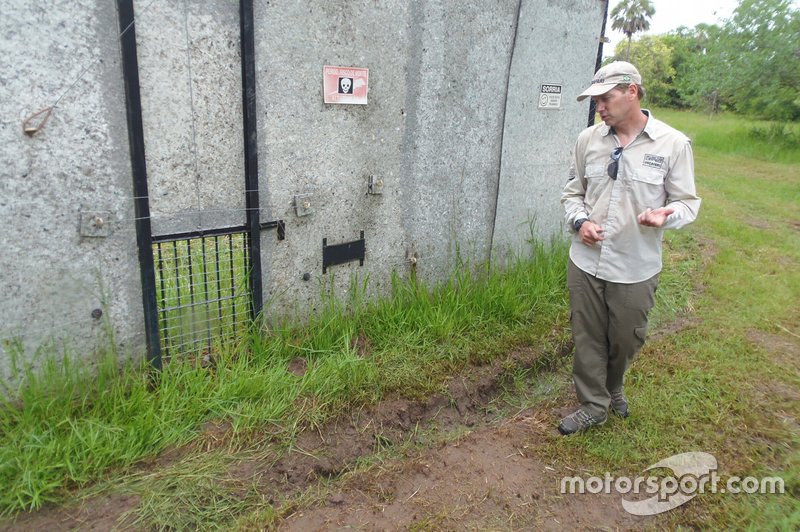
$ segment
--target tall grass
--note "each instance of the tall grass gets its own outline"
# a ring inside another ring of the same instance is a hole
[[[0,405],[0,514],[35,509],[47,502],[63,500],[69,490],[95,481],[111,468],[124,469],[173,445],[183,445],[199,435],[206,420],[228,421],[236,434],[246,435],[259,430],[286,437],[300,426],[316,423],[343,408],[373,402],[390,393],[414,396],[438,388],[452,371],[467,364],[487,361],[503,352],[508,343],[530,335],[532,330],[548,331],[564,315],[566,246],[560,242],[547,245],[533,244],[528,258],[517,258],[502,272],[488,267],[462,263],[445,283],[430,287],[415,277],[393,276],[391,295],[371,302],[364,296],[367,280],[353,281],[348,301],[341,301],[328,291],[322,311],[303,326],[287,322],[268,329],[255,327],[237,343],[214,344],[212,364],[202,368],[197,359],[171,359],[154,388],[145,367],[128,362],[119,368],[120,354],[110,350],[98,357],[92,369],[67,352],[62,364],[50,360],[39,370],[21,369],[21,384]],[[289,364],[298,357],[308,364],[302,376],[288,371]]]
[[[726,155],[734,155],[753,160],[784,163],[800,163],[800,123],[778,123],[767,121],[758,121],[730,114],[724,114],[709,116],[687,111],[666,110],[656,109],[653,115],[680,130],[692,139],[695,147]]]

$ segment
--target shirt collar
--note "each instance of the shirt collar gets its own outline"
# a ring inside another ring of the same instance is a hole
[[[651,139],[655,140],[660,135],[661,129],[659,126],[658,122],[653,116],[649,109],[642,109],[642,111],[648,118],[645,126],[643,132],[648,135]],[[599,131],[602,136],[606,136],[612,132],[612,128],[603,122],[600,126]]]

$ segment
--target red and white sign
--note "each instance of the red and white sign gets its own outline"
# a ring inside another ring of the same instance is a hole
[[[355,68],[345,67],[323,66],[323,81],[324,103],[339,104],[357,104],[366,105],[367,101],[369,70],[365,68]]]

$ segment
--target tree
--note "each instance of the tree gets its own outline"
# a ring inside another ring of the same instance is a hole
[[[675,72],[673,65],[673,51],[667,36],[659,35],[653,36],[645,35],[628,45],[628,52],[631,62],[636,65],[643,79],[648,105],[660,107],[674,107],[678,105],[673,101],[672,84]],[[622,59],[620,51],[616,51],[614,60]]]
[[[648,30],[650,26],[650,21],[655,13],[655,9],[649,0],[623,0],[613,8],[610,14],[612,21],[612,29],[621,31],[627,36],[628,42],[628,47],[625,60],[629,60],[630,54],[630,47],[633,34],[642,31]]]
[[[800,119],[800,10],[793,8],[791,0],[741,0],[732,17],[722,26],[698,26],[694,31],[695,51],[688,60],[685,70],[680,68],[676,77],[681,95],[694,106],[711,104],[712,108],[730,109],[743,114],[786,121]]]
[[[726,77],[725,88],[737,110],[744,113],[779,120],[800,120],[800,10],[793,8],[791,0],[742,0],[731,20],[724,26],[728,36],[728,61],[736,75]]]
[[[689,102],[683,96],[681,90],[688,76],[687,72],[694,54],[701,52],[695,30],[682,26],[677,29],[660,36],[664,44],[670,48],[671,56],[672,78],[664,81],[668,83],[667,94],[667,102],[662,106],[677,108],[685,108],[690,106]]]
[[[675,70],[673,89],[680,106],[689,106],[696,109],[706,109],[714,112],[731,107],[731,99],[724,89],[728,84],[727,78],[733,75],[729,61],[729,53],[724,51],[725,47],[726,33],[722,27],[711,24],[700,24],[691,30],[683,28],[669,35],[673,50],[673,66]]]

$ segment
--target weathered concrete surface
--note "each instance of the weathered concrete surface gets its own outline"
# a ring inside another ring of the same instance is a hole
[[[518,1],[510,0],[488,4],[451,1],[414,4],[410,22],[414,33],[408,56],[411,64],[406,96],[408,116],[404,147],[403,186],[407,195],[404,207],[404,219],[407,236],[421,254],[420,272],[430,279],[440,279],[453,268],[457,253],[470,262],[482,262],[488,258],[501,148],[506,85],[516,22]]]
[[[136,2],[137,42],[146,157],[153,233],[157,235],[245,224],[244,181],[239,13],[238,2],[207,0],[181,0],[170,2]]]
[[[578,134],[586,125],[588,118],[588,103],[577,103],[576,97],[589,83],[593,74],[606,3],[593,0],[570,0],[561,2],[523,1],[507,97],[502,162],[493,247],[494,256],[501,261],[507,252],[524,253],[528,249],[527,240],[531,238],[548,239],[564,231],[563,212],[559,200],[561,190],[565,184],[573,147]],[[543,84],[562,84],[562,107],[558,109],[538,109],[539,87]]]
[[[365,231],[368,259],[362,268],[357,263],[334,267],[336,292],[344,298],[352,275],[369,276],[371,290],[383,291],[392,269],[408,273],[407,253],[418,253],[417,273],[428,280],[440,280],[449,274],[458,255],[471,262],[487,261],[494,232],[494,248],[521,251],[529,237],[527,219],[540,217],[539,236],[550,236],[560,229],[558,194],[567,171],[571,142],[586,122],[587,107],[575,103],[572,93],[592,75],[605,3],[591,0],[556,3],[543,0],[523,0],[513,67],[511,63],[519,2],[513,0],[478,4],[444,0],[371,2],[363,1],[306,3],[278,2],[259,4],[256,9],[260,162],[262,197],[269,217],[287,219],[288,241],[276,244],[269,234],[263,244],[265,287],[278,312],[293,307],[304,313],[319,301],[320,283],[300,281],[304,271],[319,277],[322,267],[322,237],[333,243],[357,239],[360,229]],[[371,68],[368,106],[323,105],[321,75],[325,64]],[[539,84],[555,82],[564,84],[563,108],[557,111],[536,111]],[[313,193],[312,216],[295,217],[292,196]],[[378,175],[386,181],[384,196],[365,195],[368,175]],[[512,97],[506,110],[506,91],[511,67]]]
[[[363,269],[356,262],[331,268],[341,296],[347,288],[351,274],[371,275],[370,286],[378,291],[386,282],[392,267],[402,269],[406,239],[402,229],[402,158],[409,26],[409,1],[370,2],[361,0],[349,2],[273,2],[256,4],[256,56],[257,60],[260,188],[265,217],[287,221],[287,241],[276,243],[274,233],[264,233],[262,249],[264,258],[265,296],[278,311],[306,312],[314,309],[319,300],[322,271],[322,238],[327,238],[330,245],[358,239],[361,229],[365,232],[367,260]],[[324,65],[370,67],[370,89],[368,106],[323,104],[322,73]],[[292,198],[298,194],[311,194],[312,215],[297,217]],[[384,195],[367,195],[367,179],[371,173],[385,179]],[[305,272],[312,274],[310,282],[301,281]]]
[[[10,339],[19,338],[30,352],[46,337],[51,336],[77,355],[90,358],[95,346],[104,345],[103,322],[106,318],[114,325],[122,355],[132,346],[138,351],[143,344],[141,302],[123,89],[117,40],[118,28],[116,11],[112,2],[80,2],[53,0],[46,2],[0,2],[0,176],[0,347],[0,374],[10,381]],[[83,209],[110,212],[108,238],[86,238],[79,235],[79,214]],[[53,104],[86,68],[85,73],[59,103],[45,127],[33,137],[24,136],[21,123],[28,115]],[[93,319],[91,313],[99,307],[105,311],[103,319]]]
[[[459,257],[475,263],[526,247],[528,221],[536,217],[538,237],[562,231],[558,194],[566,176],[572,142],[586,121],[588,108],[573,99],[592,74],[605,2],[597,0],[504,0],[473,2],[450,0],[316,0],[308,2],[277,0],[255,4],[259,179],[262,220],[284,219],[288,238],[278,243],[274,230],[262,232],[262,267],[268,312],[308,314],[318,306],[322,288],[332,283],[337,297],[347,297],[352,276],[369,277],[369,293],[386,293],[392,271],[409,274],[408,254],[418,254],[417,274],[430,281],[446,278]],[[0,143],[0,221],[3,225],[0,279],[0,337],[21,333],[30,347],[52,332],[90,354],[100,327],[89,315],[105,301],[120,343],[142,349],[142,313],[117,21],[113,2],[53,0],[41,6],[0,3]],[[136,3],[137,36],[153,234],[242,225],[245,220],[243,146],[238,3],[219,0]],[[324,65],[370,68],[370,92],[367,106],[323,104],[322,71]],[[366,234],[366,262],[336,266],[322,277],[322,238],[333,244],[357,239],[361,230]],[[51,103],[86,68],[85,74],[58,107],[46,128],[31,139],[21,133],[23,117]],[[78,214],[82,208],[111,212],[111,231],[106,238],[79,237]],[[541,83],[563,84],[563,108],[553,111],[538,111],[536,101]],[[293,197],[311,193],[311,215],[296,216]],[[385,181],[383,195],[366,194],[370,175]]]

